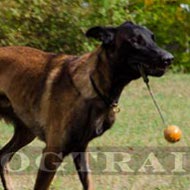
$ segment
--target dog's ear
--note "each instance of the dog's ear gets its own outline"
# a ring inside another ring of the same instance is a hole
[[[112,42],[115,36],[116,30],[116,28],[112,27],[105,27],[97,26],[92,28],[91,28],[86,32],[86,36],[89,37],[93,38],[102,42],[105,44],[108,44]]]

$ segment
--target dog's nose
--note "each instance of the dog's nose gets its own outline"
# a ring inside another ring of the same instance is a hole
[[[171,64],[174,58],[174,56],[170,53],[165,54],[162,58],[162,60],[165,66],[166,64],[167,66]]]

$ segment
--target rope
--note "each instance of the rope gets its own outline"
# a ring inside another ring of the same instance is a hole
[[[150,95],[157,110],[164,125],[166,126],[166,122],[163,116],[160,108],[156,101],[156,100],[152,91],[149,84],[149,80],[147,76],[144,71],[142,64],[140,67],[139,65],[139,70],[144,81],[146,85]]]
[[[164,125],[166,126],[166,122],[163,116],[160,108],[156,101],[156,100],[151,90],[149,83],[146,83],[147,88],[152,99],[154,103],[154,105],[155,105],[160,116]]]

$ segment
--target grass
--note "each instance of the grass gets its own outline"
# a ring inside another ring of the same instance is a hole
[[[117,114],[117,119],[112,129],[107,132],[101,137],[96,139],[90,143],[90,147],[94,147],[101,152],[102,147],[111,147],[130,148],[131,150],[140,149],[142,151],[136,154],[137,161],[132,164],[142,166],[147,157],[145,155],[142,150],[148,150],[148,147],[155,149],[159,147],[164,150],[168,150],[168,148],[179,151],[190,146],[190,139],[189,141],[190,132],[190,75],[178,74],[168,74],[161,78],[150,78],[150,84],[156,99],[160,106],[163,114],[168,124],[174,124],[179,126],[183,132],[183,136],[180,142],[173,144],[167,143],[163,137],[163,132],[164,126],[150,97],[144,83],[140,80],[135,81],[128,85],[122,94],[120,101],[121,112]],[[183,190],[190,190],[190,173],[187,172],[183,174],[171,174],[171,173],[162,175],[154,174],[138,174],[123,175],[117,171],[115,175],[104,174],[102,175],[93,175],[94,182],[97,190],[174,190],[178,189]],[[52,183],[51,190],[65,189],[68,190],[75,190],[82,189],[77,176],[73,168],[70,158],[66,158],[67,165],[70,175],[63,174],[61,175],[57,175]],[[35,180],[35,172],[30,172],[29,168],[29,174],[25,173],[20,175],[13,174],[15,189],[20,190],[27,190],[31,189]],[[12,127],[7,127],[6,124],[2,123],[0,129],[1,136],[0,143],[2,145],[11,137],[12,131]],[[166,160],[169,158],[175,159],[171,155],[167,156],[162,152],[157,154],[162,161],[166,161],[166,167],[170,167],[170,163]],[[38,146],[42,147],[44,144],[36,140],[29,146]],[[0,183],[0,190],[3,189]],[[13,166],[16,159],[13,160]],[[189,161],[186,166],[189,167]],[[102,162],[99,163],[101,166]],[[189,154],[187,158],[189,159]]]

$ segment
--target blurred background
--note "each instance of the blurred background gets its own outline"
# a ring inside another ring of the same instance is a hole
[[[190,0],[105,0],[26,0],[0,0],[0,46],[11,45],[24,45],[39,48],[48,51],[60,52],[60,51],[71,54],[80,54],[87,51],[91,51],[96,43],[86,39],[84,34],[87,29],[96,25],[112,25],[116,26],[127,20],[146,26],[152,30],[156,36],[157,43],[164,48],[172,52],[175,56],[175,63],[172,68],[173,72],[190,72]]]

